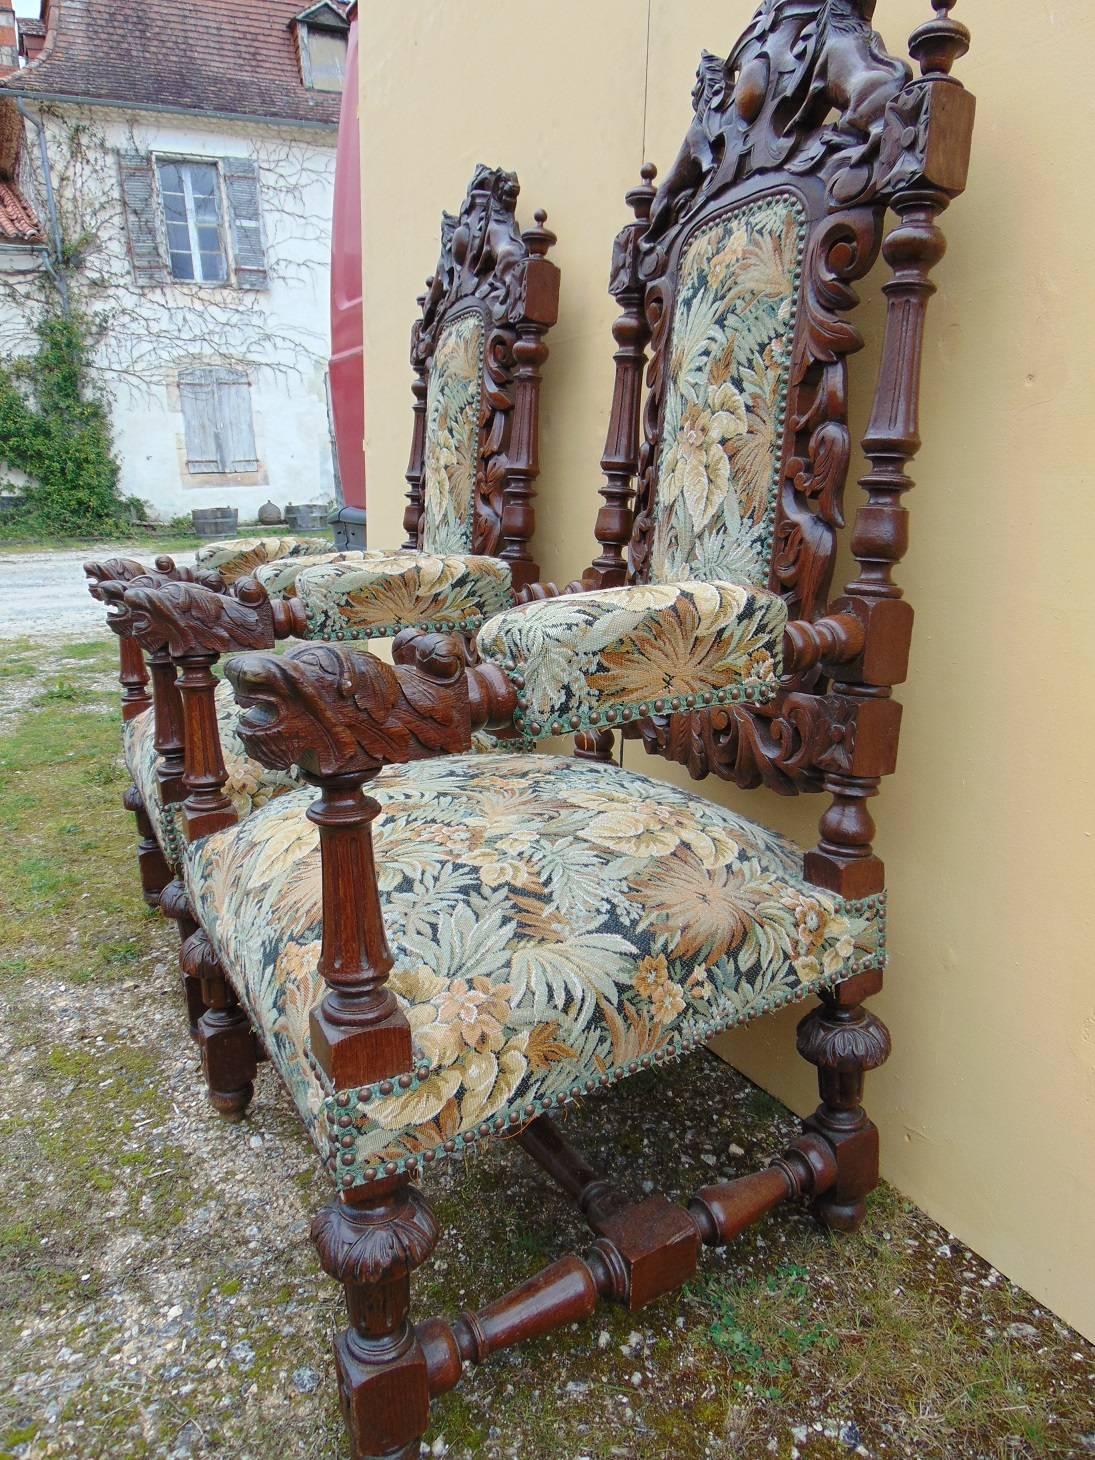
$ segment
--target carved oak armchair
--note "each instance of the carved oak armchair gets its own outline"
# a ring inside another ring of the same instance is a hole
[[[236,733],[237,712],[227,685],[215,686],[211,667],[224,651],[273,646],[276,637],[385,637],[410,627],[452,629],[469,635],[538,574],[528,546],[533,532],[541,365],[548,354],[545,337],[558,314],[559,269],[545,256],[555,240],[537,211],[535,227],[521,234],[514,214],[520,185],[513,173],[478,166],[458,215],[443,214],[441,254],[412,332],[414,413],[405,542],[399,550],[332,553],[322,544],[271,538],[221,543],[199,549],[193,571],[161,558],[152,574],[130,559],[85,565],[92,593],[110,606],[109,621],[120,637],[127,760],[135,782],[125,803],[138,814],[140,867],[147,900],[155,904],[178,862],[184,837],[201,835],[219,825],[229,807],[239,818],[299,782],[294,772],[274,774],[248,757]],[[307,568],[311,587],[306,601],[297,597],[297,581]],[[142,650],[148,655],[154,710],[149,715],[148,673]]]
[[[463,1365],[591,1314],[603,1298],[638,1308],[676,1290],[694,1274],[702,1246],[722,1244],[785,1200],[806,1199],[827,1226],[854,1231],[878,1177],[878,1134],[862,1107],[864,1075],[888,1057],[889,1034],[863,1003],[880,988],[886,957],[884,877],[866,804],[894,763],[912,615],[892,577],[906,547],[906,466],[918,447],[918,384],[930,272],[945,250],[937,217],[965,187],[974,102],[950,72],[969,40],[943,0],[910,42],[922,76],[888,54],[870,24],[872,0],[767,0],[727,61],[703,57],[688,137],[659,190],[635,190],[636,221],[620,236],[612,283],[624,306],[597,558],[585,588],[498,613],[480,629],[473,663],[456,635],[404,634],[392,668],[346,642],[238,656],[228,664],[248,751],[270,769],[297,767],[308,785],[191,844],[183,861],[184,967],[202,986],[201,1044],[213,1102],[237,1117],[251,1099],[257,1033],[321,1151],[338,1193],[312,1226],[321,1263],[345,1288],[350,1324],[335,1342],[340,1394],[356,1460],[416,1456],[432,1400],[458,1384]],[[703,1188],[683,1207],[656,1193],[636,1202],[601,1177],[552,1124],[550,1111],[691,1050],[714,1033],[814,995],[820,1002],[799,1024],[798,1051],[819,1070],[820,1105],[788,1148],[760,1173]],[[409,1321],[410,1278],[438,1243],[438,1223],[414,1181],[447,1155],[510,1134],[577,1202],[595,1234],[587,1253],[563,1257],[499,1300],[452,1320]],[[890,267],[881,368],[864,445],[871,464],[850,540],[859,571],[843,593],[827,602],[851,443],[846,418],[847,359],[862,343],[848,316],[880,247]],[[810,852],[699,795],[611,765],[610,736],[617,727],[694,772],[830,798]],[[464,753],[484,726],[504,735],[582,732],[592,759]],[[638,450],[642,371],[648,342],[652,358]]]

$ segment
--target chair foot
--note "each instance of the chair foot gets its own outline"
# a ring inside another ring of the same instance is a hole
[[[242,1120],[253,1097],[255,1066],[253,1037],[246,1017],[238,1005],[227,1009],[209,1009],[199,1018],[197,1041],[200,1048],[209,1101],[222,1117],[232,1123]]]
[[[222,1116],[231,1121],[241,1120],[253,1096],[256,1071],[255,1039],[248,1020],[205,932],[201,928],[186,939],[179,954],[184,977],[200,980],[201,995],[206,1006],[197,1023],[197,1035],[210,1101]]]
[[[135,814],[139,836],[137,850],[139,871],[144,899],[148,907],[158,907],[161,893],[172,879],[173,873],[155,837],[154,830],[143,800],[136,786],[132,784],[124,795],[123,802],[124,807]]]
[[[438,1240],[438,1227],[427,1202],[404,1176],[348,1192],[317,1213],[311,1234],[324,1270],[344,1286],[350,1325],[336,1338],[334,1348],[341,1406],[355,1460],[410,1460],[419,1453],[419,1442],[429,1423],[430,1388],[425,1354],[409,1320],[410,1274],[428,1259]]]
[[[879,1135],[862,1106],[865,1072],[880,1067],[889,1056],[891,1045],[887,1027],[859,1003],[842,1004],[839,986],[799,1023],[797,1035],[798,1052],[817,1069],[821,1102],[815,1112],[803,1122],[804,1130],[822,1137],[833,1151],[837,1166],[837,1181],[812,1204],[816,1217],[831,1230],[849,1233],[860,1229],[866,1214],[865,1199],[879,1182]]]

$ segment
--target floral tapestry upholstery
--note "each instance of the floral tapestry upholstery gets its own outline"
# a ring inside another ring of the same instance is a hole
[[[765,703],[775,693],[787,608],[777,595],[731,583],[688,582],[681,584],[646,584],[563,596],[523,605],[496,616],[481,628],[477,641],[482,659],[499,663],[521,685],[515,724],[535,736],[647,714],[737,700]]]
[[[228,773],[225,790],[241,821],[255,809],[302,784],[295,770],[286,772],[268,769],[248,755],[238,735],[239,710],[229,683],[222,680],[215,692],[218,731],[225,766]],[[147,809],[159,844],[173,865],[178,862],[185,839],[176,806],[163,807],[156,772],[158,758],[154,745],[154,714],[150,709],[124,725],[124,753],[127,767]]]
[[[678,273],[658,463],[655,525],[650,564],[651,580],[672,582],[686,577],[767,584],[802,249],[805,237],[805,216],[799,200],[783,194],[734,210],[704,228],[687,244]]]
[[[161,802],[156,772],[158,757],[154,743],[155,727],[153,710],[149,709],[123,724],[123,753],[126,766],[133,782],[142,798],[157,841],[171,863],[177,863],[179,854],[173,808],[165,808]]]
[[[884,898],[848,903],[805,882],[800,849],[779,836],[692,793],[612,766],[536,754],[443,757],[385,768],[368,788],[382,808],[372,827],[384,918],[395,964],[390,981],[413,1030],[414,1072],[371,1087],[334,1093],[309,1054],[308,1015],[320,997],[321,879],[317,829],[304,815],[314,793],[302,788],[254,812],[242,826],[204,838],[186,853],[186,875],[193,905],[337,1181],[355,1185],[368,1169],[401,1170],[515,1125],[550,1106],[684,1050],[725,1028],[885,962]]]
[[[296,578],[307,568],[322,566],[334,562],[362,562],[384,555],[378,552],[365,550],[346,551],[282,558],[257,566],[251,575],[264,587],[271,598],[292,598],[296,596]]]
[[[510,566],[498,559],[482,556],[443,556],[407,551],[370,553],[360,561],[337,562],[304,571],[296,580],[296,594],[306,610],[310,639],[355,639],[391,636],[408,627],[472,632],[488,617],[513,603]]]
[[[271,536],[259,538],[232,540],[210,544],[196,549],[194,557],[195,565],[206,571],[217,571],[229,585],[241,577],[254,574],[255,570],[262,565],[286,558],[323,555],[334,551],[334,544],[323,540],[282,536]]]
[[[470,552],[472,541],[475,485],[478,461],[481,392],[483,369],[484,327],[480,313],[464,313],[445,326],[428,370],[424,454],[424,517],[421,542],[425,552],[442,556]]]

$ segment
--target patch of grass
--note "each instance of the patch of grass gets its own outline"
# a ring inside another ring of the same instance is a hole
[[[0,909],[0,970],[8,977],[33,970],[40,974],[64,973],[77,979],[125,972],[150,946],[153,925],[141,898],[134,851],[136,837],[132,816],[121,807],[121,790],[129,779],[119,761],[120,719],[117,696],[92,688],[92,676],[115,659],[116,652],[109,640],[80,643],[70,674],[59,680],[23,713],[15,729],[0,737],[0,823],[6,827],[8,851]],[[0,667],[18,661],[23,649],[19,643],[0,646]],[[111,712],[88,716],[88,704],[105,706]]]

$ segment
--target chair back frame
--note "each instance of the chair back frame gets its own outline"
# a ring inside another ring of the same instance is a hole
[[[620,348],[596,535],[603,550],[582,580],[590,588],[647,580],[658,509],[658,472],[678,268],[690,241],[712,221],[755,200],[788,193],[798,199],[807,219],[775,492],[768,588],[785,598],[790,612],[780,692],[768,706],[743,704],[649,718],[624,731],[701,778],[712,772],[747,788],[763,784],[782,794],[825,790],[834,795],[818,850],[807,857],[810,878],[849,897],[880,891],[884,872],[870,845],[873,825],[863,803],[894,768],[901,713],[891,689],[905,678],[913,613],[891,573],[907,549],[907,463],[917,450],[920,365],[931,270],[946,249],[936,218],[965,187],[975,103],[950,70],[969,45],[968,30],[949,16],[954,0],[931,0],[935,15],[915,31],[909,47],[922,75],[888,53],[871,23],[875,0],[765,0],[726,62],[705,52],[693,94],[694,116],[679,154],[655,193],[650,167],[629,199],[637,217],[616,239],[610,288],[624,309],[613,330]],[[848,316],[858,301],[854,286],[873,266],[881,249],[891,270],[882,356],[864,450],[872,466],[861,482],[868,499],[856,514],[851,543],[860,571],[841,596],[829,601],[852,444],[848,423],[848,360],[864,343]],[[645,405],[640,396],[648,340],[651,348]],[[898,225],[885,235],[887,209],[897,213]]]
[[[533,486],[538,473],[540,369],[548,353],[545,335],[558,318],[559,270],[546,256],[556,237],[543,226],[547,215],[538,209],[534,228],[520,232],[515,215],[519,184],[514,173],[478,165],[458,215],[443,214],[441,251],[436,269],[418,300],[421,315],[412,328],[410,357],[413,370],[414,421],[408,470],[408,503],[403,520],[406,550],[428,548],[425,473],[427,450],[427,401],[431,368],[445,330],[463,316],[475,312],[482,320],[483,342],[475,475],[471,512],[470,552],[503,558],[509,564],[516,589],[536,580],[539,573],[528,546],[534,527]]]

